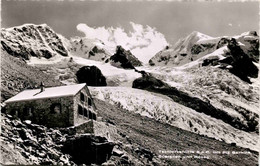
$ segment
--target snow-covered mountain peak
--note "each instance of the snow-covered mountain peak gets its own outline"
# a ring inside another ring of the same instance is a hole
[[[157,65],[161,66],[165,65],[172,66],[179,66],[188,63],[201,57],[203,55],[198,55],[194,56],[195,53],[199,54],[200,52],[204,52],[209,53],[213,52],[212,48],[216,45],[215,44],[211,42],[206,42],[214,39],[214,38],[196,31],[194,31],[186,37],[178,40],[178,42],[172,47],[167,47],[163,50],[158,53],[149,61],[150,65]],[[200,50],[197,50],[196,46],[195,48],[193,47],[199,44],[203,44],[201,48],[197,48]]]
[[[258,36],[257,32],[255,31],[247,31],[249,32],[245,32],[240,35],[242,36]]]
[[[1,41],[3,49],[4,49],[10,54],[14,56],[21,57],[27,60],[29,60],[31,56],[36,57],[41,57],[50,58],[56,55],[69,56],[60,36],[51,28],[46,24],[34,25],[36,24],[23,24],[23,25],[5,29],[3,28],[2,27],[1,34]]]
[[[102,41],[98,39],[94,39],[85,37],[75,37],[70,39],[70,44],[69,48],[68,48],[71,55],[78,56],[93,60],[102,61],[103,61],[109,58],[115,51],[114,49],[110,47],[105,45]]]
[[[197,31],[193,31],[191,34],[186,37],[187,38],[194,38],[198,39],[199,42],[199,40],[212,39],[212,37]]]
[[[195,43],[211,39],[213,39],[213,38],[205,34],[201,33],[197,31],[194,31],[191,33],[186,37],[179,40],[173,47],[175,49],[179,47],[181,44],[181,46],[186,48],[187,51],[188,47],[190,47],[190,45],[195,44]]]

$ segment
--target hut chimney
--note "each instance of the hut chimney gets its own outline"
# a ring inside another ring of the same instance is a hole
[[[44,84],[45,83],[41,82],[40,87],[40,92],[43,92],[45,89]]]

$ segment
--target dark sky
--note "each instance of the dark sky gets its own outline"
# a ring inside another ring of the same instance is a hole
[[[145,1],[141,2],[128,2],[76,1],[68,1],[64,2],[60,1],[12,1],[2,0],[2,26],[3,28],[19,25],[26,23],[31,23],[40,24],[45,23],[52,27],[57,32],[67,37],[71,37],[77,35],[83,36],[83,33],[77,32],[76,27],[79,23],[85,23],[92,27],[104,26],[107,27],[114,26],[112,27],[122,26],[126,31],[130,29],[130,21],[138,24],[147,25],[157,28],[155,29],[164,34],[167,40],[173,45],[179,38],[184,37],[193,31],[197,31],[211,36],[236,35],[250,30],[254,30],[258,31],[259,21],[259,2],[240,2],[236,3],[222,2],[163,2],[149,2]]]

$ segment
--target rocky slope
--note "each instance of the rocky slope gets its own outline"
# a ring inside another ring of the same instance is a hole
[[[5,50],[1,50],[1,102],[11,97],[17,93],[25,89],[29,89],[34,88],[40,85],[41,82],[43,81],[47,87],[52,86],[56,86],[61,85],[61,83],[59,79],[54,77],[56,76],[55,75],[46,73],[37,67],[28,65],[26,62],[18,58],[12,56],[8,54]]]
[[[136,110],[131,110],[122,109],[125,105],[116,104],[115,106],[101,100],[95,99],[95,102],[101,116],[110,124],[117,127],[118,132],[123,138],[120,139],[123,149],[128,152],[133,150],[131,154],[142,161],[133,165],[178,165],[182,166],[193,165],[228,165],[230,166],[257,165],[257,159],[258,153],[250,150],[234,146],[234,143],[230,144],[222,141],[218,141],[214,139],[181,129],[178,127],[173,126],[145,116],[141,116],[135,113]],[[174,153],[175,149],[177,151],[193,151],[196,153]],[[145,103],[144,107],[151,107],[151,103]],[[240,154],[231,152],[250,152],[248,153]],[[132,102],[128,108],[135,107]],[[145,112],[143,108],[139,108],[138,112],[143,110]],[[137,161],[130,157],[128,158],[132,161]],[[215,153],[212,151],[219,151],[220,153]],[[183,116],[179,116],[180,120]],[[208,154],[204,152],[208,150]],[[176,158],[172,156],[180,156]],[[142,95],[141,93],[137,98]],[[164,117],[161,114],[160,117]],[[187,156],[193,156],[190,158]]]
[[[36,57],[43,57],[48,59],[49,58],[59,55],[64,56],[68,56],[68,54],[67,50],[64,45],[60,36],[56,33],[48,26],[45,24],[38,25],[30,24],[25,24],[20,26],[4,29],[3,27],[1,30],[1,44],[4,49],[11,55],[21,57],[27,60],[29,60],[31,56]]]
[[[14,165],[18,164],[29,165],[35,164],[46,165],[52,164],[55,165],[59,164],[72,165],[76,165],[70,160],[71,156],[63,153],[61,151],[61,144],[57,143],[66,140],[66,136],[62,134],[59,130],[49,129],[45,127],[34,124],[27,123],[23,123],[19,120],[15,119],[8,115],[1,114],[1,160],[1,164],[10,164]],[[15,153],[15,155],[12,154]]]

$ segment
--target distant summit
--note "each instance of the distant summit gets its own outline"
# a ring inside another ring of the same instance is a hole
[[[171,66],[179,66],[190,62],[198,58],[192,55],[197,54],[201,52],[205,52],[204,55],[209,52],[212,51],[210,52],[214,51],[210,49],[216,45],[211,43],[213,42],[206,43],[208,44],[202,44],[206,41],[211,41],[213,38],[209,36],[196,31],[194,31],[189,35],[185,38],[179,39],[175,45],[171,47],[167,47],[163,50],[157,53],[154,57],[150,59],[149,64],[151,65],[162,66],[166,65]],[[196,48],[198,43],[201,43],[200,48]],[[207,52],[204,51],[208,50],[207,51]]]
[[[259,69],[257,67],[253,62],[259,62],[259,37],[255,31],[251,31],[243,33],[241,35],[230,37],[218,37],[214,38],[195,31],[193,32],[185,38],[181,39],[172,47],[167,47],[163,50],[156,54],[148,63],[152,66],[180,66],[183,68],[187,67],[202,66],[206,66],[210,65],[218,67],[222,69],[226,69],[240,78],[245,81],[250,82],[248,77],[257,78]]]
[[[97,39],[90,39],[86,37],[74,37],[69,40],[70,44],[68,50],[69,48],[69,52],[73,55],[82,57],[88,59],[99,61],[104,61],[111,56],[111,52],[114,52],[110,49],[112,48],[107,47],[103,42]]]

